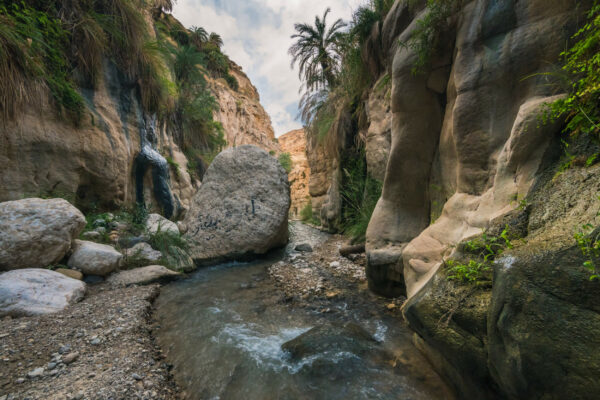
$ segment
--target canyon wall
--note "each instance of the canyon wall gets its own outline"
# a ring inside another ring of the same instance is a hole
[[[279,151],[270,117],[260,103],[260,97],[257,90],[238,65],[230,63],[230,74],[238,80],[239,87],[237,91],[231,89],[223,79],[209,80],[209,86],[218,103],[218,107],[214,114],[214,120],[220,122],[223,126],[228,148],[251,143],[268,151]]]
[[[132,206],[141,199],[154,211],[176,217],[188,208],[191,198],[201,183],[190,175],[188,161],[164,123],[155,121],[142,110],[135,81],[129,80],[110,60],[105,60],[96,90],[80,89],[86,108],[81,121],[76,125],[63,115],[57,115],[56,108],[49,104],[38,104],[27,107],[14,120],[4,121],[0,127],[0,201],[14,200],[26,197],[65,197],[83,209],[113,209]],[[261,105],[258,93],[240,67],[233,64],[229,71],[239,83],[239,90],[233,90],[221,79],[206,78],[218,105],[213,118],[223,125],[227,145],[254,144],[268,151],[278,149],[269,117]],[[136,175],[141,176],[139,188],[136,195]]]
[[[423,49],[411,44],[429,12],[424,2],[396,1],[383,22],[376,23],[362,48],[363,62],[374,78],[372,88],[361,98],[364,114],[348,124],[348,115],[337,115],[329,138],[320,143],[314,136],[308,140],[308,158],[311,170],[309,189],[312,203],[325,228],[340,226],[343,205],[340,198],[344,157],[352,156],[357,139],[362,142],[369,175],[384,182],[382,194],[370,220],[366,236],[367,274],[370,289],[387,297],[407,296],[402,313],[415,332],[415,343],[454,385],[461,398],[476,399],[587,399],[597,392],[600,354],[594,338],[600,326],[600,311],[591,301],[598,296],[599,286],[589,280],[590,273],[583,267],[584,257],[573,236],[577,228],[595,222],[600,205],[595,202],[600,186],[597,166],[585,168],[585,160],[598,149],[592,141],[570,139],[562,133],[565,121],[541,122],[546,105],[565,95],[555,78],[560,66],[560,53],[572,43],[571,37],[580,28],[593,1],[563,0],[472,0],[444,2],[457,5],[444,24],[439,22],[439,41],[430,43],[432,54],[425,68],[414,71]],[[472,258],[465,249],[476,240],[511,236],[504,254],[491,266],[490,279],[468,285],[451,278],[447,262],[450,258],[467,264]],[[581,160],[565,172],[561,140],[572,140],[569,160]]]
[[[429,10],[397,0],[381,26],[374,29],[370,41],[382,44],[377,51],[370,49],[370,64],[382,65],[391,78],[391,144],[384,180],[383,192],[369,223],[366,243],[369,286],[373,291],[388,296],[408,296],[403,313],[415,332],[416,343],[465,398],[586,399],[599,388],[592,377],[599,372],[600,355],[588,339],[598,328],[600,313],[588,301],[598,294],[598,286],[591,283],[573,236],[574,228],[593,221],[598,207],[585,207],[598,191],[598,170],[575,167],[563,176],[559,165],[561,121],[546,124],[539,122],[545,106],[563,94],[549,77],[557,68],[559,56],[584,19],[584,13],[592,3],[572,0],[540,0],[514,1],[465,0],[457,13],[453,14],[428,67],[416,75],[413,68],[419,56],[414,47],[399,45],[409,42]],[[463,257],[464,242],[482,236],[483,232],[517,232],[522,241],[513,244],[494,265],[491,284],[466,286],[450,279],[444,260]]]
[[[306,145],[307,147],[307,139],[304,129],[299,129],[287,133],[279,137],[278,140],[281,152],[290,154],[292,163],[292,170],[288,175],[290,184],[291,198],[290,217],[296,219],[300,219],[300,213],[309,202],[310,198],[309,192],[310,168],[308,163]]]

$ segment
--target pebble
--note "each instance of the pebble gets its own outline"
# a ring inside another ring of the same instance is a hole
[[[18,378],[16,381],[17,384],[21,384],[25,382],[25,379],[23,378]]]
[[[42,376],[44,372],[44,368],[42,367],[40,367],[28,372],[27,376],[30,378],[34,378]]]
[[[58,351],[59,354],[64,354],[70,352],[71,348],[72,347],[68,344],[60,347]]]
[[[57,363],[53,362],[49,362],[47,365],[47,369],[49,370],[53,370],[57,365]]]
[[[334,268],[338,268],[340,267],[340,263],[337,261],[332,262],[330,263],[330,267]]]
[[[132,378],[138,381],[142,380],[143,378],[143,377],[136,373],[133,373],[132,376]]]
[[[79,393],[75,395],[74,395],[72,399],[75,400],[82,400],[84,397],[84,393],[81,392]]]
[[[70,364],[76,360],[79,356],[79,354],[78,352],[74,352],[66,355],[62,358],[62,361],[66,364]]]

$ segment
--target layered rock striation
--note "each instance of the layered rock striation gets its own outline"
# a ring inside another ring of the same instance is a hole
[[[298,129],[287,133],[279,137],[278,140],[281,152],[290,154],[292,163],[292,170],[288,175],[290,184],[291,198],[290,217],[297,220],[300,216],[300,213],[310,201],[309,187],[310,175],[310,168],[307,157],[307,141],[305,129]]]
[[[239,66],[231,61],[230,66],[230,74],[237,80],[239,87],[237,91],[230,88],[223,79],[209,80],[210,89],[218,103],[218,107],[214,114],[214,120],[222,124],[228,148],[247,144],[254,145],[269,151],[280,151],[275,136],[270,117],[261,105],[258,91]]]

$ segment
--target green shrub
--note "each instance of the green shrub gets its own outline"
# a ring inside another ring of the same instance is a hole
[[[236,78],[232,75],[228,73],[226,73],[224,77],[229,87],[235,91],[238,91],[239,89],[239,84]]]
[[[414,75],[424,72],[430,63],[432,55],[438,51],[442,32],[448,28],[448,21],[451,15],[460,9],[464,0],[427,0],[427,7],[428,11],[424,17],[417,21],[417,26],[408,42],[400,42],[400,45],[413,49],[417,53],[417,58],[413,67],[412,71]]]
[[[168,231],[163,231],[160,226],[155,233],[149,235],[148,243],[155,249],[161,252],[162,255],[161,264],[173,270],[179,270],[181,265],[185,265],[189,257],[187,251],[189,246],[187,242],[181,234]]]
[[[585,259],[583,266],[591,272],[590,280],[600,280],[600,269],[598,262],[600,259],[600,234],[593,235],[593,227],[590,223],[582,227],[581,230],[574,235],[577,245]]]
[[[281,153],[278,158],[279,162],[288,174],[291,172],[293,164],[292,162],[290,153]]]
[[[467,264],[462,263],[456,260],[447,260],[446,265],[448,273],[447,279],[459,281],[465,283],[473,283],[479,281],[484,273],[490,271],[491,267],[487,264],[473,260],[469,260]]]
[[[498,237],[489,235],[485,232],[479,237],[464,243],[464,253],[476,255],[478,259],[469,259],[465,264],[459,260],[445,260],[445,266],[448,272],[447,279],[457,281],[464,283],[474,283],[480,281],[486,281],[490,279],[487,273],[492,270],[492,262],[506,249],[511,249],[513,246],[511,242],[508,227],[507,225]]]
[[[340,193],[342,200],[342,219],[341,228],[344,233],[351,236],[355,240],[364,240],[366,235],[367,228],[374,210],[382,192],[382,182],[371,178],[366,169],[366,161],[363,153],[361,153],[347,156],[343,162],[342,177],[340,189]]]
[[[0,6],[0,109],[2,109],[4,118],[12,117],[16,111],[27,103],[39,101],[40,89],[44,86],[48,88],[60,112],[65,111],[76,122],[80,120],[83,110],[83,99],[76,90],[70,75],[71,71],[66,55],[69,43],[69,33],[64,29],[61,21],[45,12],[35,9],[23,3],[1,1]]]
[[[304,222],[308,222],[314,225],[320,225],[320,221],[313,213],[312,202],[308,198],[308,203],[304,206],[300,212],[300,219]]]
[[[557,120],[561,118],[566,118],[567,124],[564,132],[574,135],[583,134],[590,135],[597,140],[600,138],[600,3],[596,0],[588,13],[586,23],[572,38],[574,44],[560,55],[564,63],[560,77],[566,82],[566,88],[569,94],[566,98],[560,99],[549,105],[544,120]]]

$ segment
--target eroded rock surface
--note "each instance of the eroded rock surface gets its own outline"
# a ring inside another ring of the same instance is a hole
[[[263,150],[255,146],[246,145],[226,150],[216,157],[206,173],[202,186],[196,195],[185,220],[188,231],[185,236],[190,245],[190,252],[196,263],[204,263],[227,259],[236,259],[255,254],[263,254],[273,248],[286,245],[288,237],[288,214],[290,203],[290,195],[287,174],[276,159]]]
[[[209,80],[209,86],[217,101],[218,107],[214,114],[214,119],[222,124],[228,147],[232,147],[249,144],[255,145],[268,151],[277,151],[278,147],[275,137],[270,118],[260,103],[260,97],[257,90],[239,66],[231,62],[230,73],[238,82],[239,88],[236,92],[228,86],[224,80]]]
[[[59,262],[71,248],[73,240],[78,237],[85,226],[86,222],[82,213],[68,202],[62,199],[51,199],[47,200],[36,198],[27,199],[0,203],[0,271],[24,268],[43,268]]]
[[[491,221],[515,208],[531,187],[551,137],[561,128],[557,125],[542,125],[537,119],[544,104],[554,100],[553,93],[544,83],[541,75],[525,81],[522,77],[545,73],[550,66],[545,60],[556,60],[573,29],[555,29],[558,25],[568,27],[579,17],[573,1],[547,3],[539,1],[493,3],[480,0],[466,3],[458,15],[456,29],[443,33],[442,50],[435,56],[430,69],[416,76],[412,71],[416,56],[413,49],[392,44],[392,144],[382,195],[371,220],[367,234],[370,286],[382,294],[395,295],[405,285],[409,297],[418,292],[441,265],[441,259],[454,251],[452,246],[488,227]],[[402,3],[390,12],[384,25],[384,32],[397,32],[396,40],[408,41],[422,15]],[[383,43],[396,43],[386,38]]]
[[[310,169],[306,153],[307,149],[307,141],[304,129],[289,132],[277,138],[282,152],[291,154],[292,166],[292,171],[288,174],[290,185],[291,197],[290,218],[299,218],[301,210],[310,202],[309,186],[310,174]]]
[[[83,282],[67,277],[60,273],[45,269],[30,268],[11,271],[0,274],[0,317],[9,316],[16,317],[49,314],[59,312],[69,305],[81,300],[85,296],[86,286]]]

